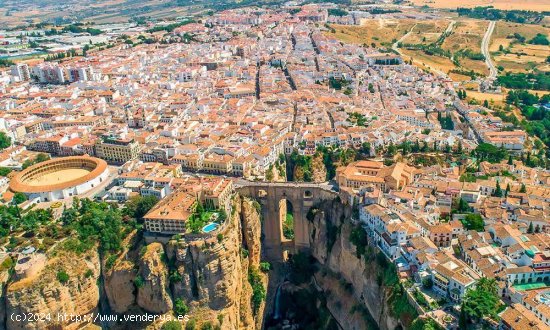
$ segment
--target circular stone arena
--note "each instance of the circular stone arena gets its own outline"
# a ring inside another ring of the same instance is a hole
[[[31,166],[18,174],[10,181],[10,189],[15,192],[20,192],[26,194],[29,199],[41,202],[45,202],[68,198],[84,193],[97,186],[106,179],[109,174],[107,164],[104,160],[88,156],[74,156],[70,157],[56,158]]]

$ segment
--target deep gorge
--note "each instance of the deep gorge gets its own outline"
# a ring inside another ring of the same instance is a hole
[[[124,251],[113,258],[104,261],[94,249],[81,256],[69,251],[58,250],[49,256],[49,261],[35,276],[20,279],[3,277],[1,302],[5,315],[1,318],[7,329],[44,329],[56,325],[63,329],[78,329],[86,322],[67,322],[17,323],[8,318],[11,313],[54,313],[61,312],[87,315],[110,312],[118,315],[146,313],[162,314],[185,311],[196,329],[349,329],[394,329],[409,326],[416,316],[413,309],[393,306],[400,286],[388,278],[388,264],[379,263],[371,247],[365,248],[366,237],[362,240],[350,239],[357,228],[351,221],[352,208],[337,197],[309,208],[303,216],[307,223],[310,248],[301,252],[289,250],[289,261],[272,260],[263,253],[262,206],[254,200],[236,194],[233,200],[232,212],[218,233],[205,237],[177,237],[161,242],[148,242],[135,232],[126,239]],[[63,284],[55,279],[56,270],[63,268],[71,278]],[[98,324],[104,328],[123,329],[131,325],[118,322]],[[159,329],[161,323],[133,324],[139,328]],[[271,271],[264,270],[266,261],[271,263]],[[83,272],[92,266],[93,272]]]

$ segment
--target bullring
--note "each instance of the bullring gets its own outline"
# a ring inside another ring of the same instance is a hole
[[[52,159],[32,166],[17,174],[10,182],[10,189],[15,192],[20,192],[25,194],[30,200],[34,200],[38,202],[45,202],[68,198],[84,193],[97,186],[106,179],[109,174],[107,164],[104,160],[98,158],[87,156],[72,156]]]

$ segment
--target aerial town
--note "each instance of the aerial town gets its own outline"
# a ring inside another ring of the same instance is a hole
[[[0,52],[23,58],[0,66],[0,311],[0,329],[46,329],[54,323],[61,329],[98,328],[179,329],[321,329],[550,329],[550,158],[548,134],[509,121],[498,104],[471,101],[472,95],[503,92],[489,55],[487,79],[476,77],[480,90],[471,90],[445,72],[415,64],[397,38],[385,46],[341,41],[339,26],[352,27],[363,20],[402,19],[437,20],[440,13],[382,9],[370,12],[329,3],[307,4],[288,2],[282,6],[243,6],[180,19],[179,23],[114,23],[91,27],[36,27],[22,35],[21,28],[0,30]],[[117,321],[41,319],[21,321],[13,315],[62,312],[81,315],[148,313],[157,315],[186,316],[185,320],[131,324]],[[530,99],[529,110],[544,116],[550,113],[550,93],[524,95],[509,89],[506,107],[528,125],[531,121],[522,108]],[[327,318],[323,326],[292,310],[310,310],[297,302],[298,289],[315,292],[317,319]],[[34,54],[37,43],[48,53]]]

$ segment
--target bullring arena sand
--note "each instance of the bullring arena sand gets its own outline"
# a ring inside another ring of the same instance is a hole
[[[51,185],[63,183],[80,178],[90,173],[90,171],[85,169],[72,168],[68,169],[64,169],[42,175],[41,176],[26,180],[25,183],[30,186],[38,186]]]

